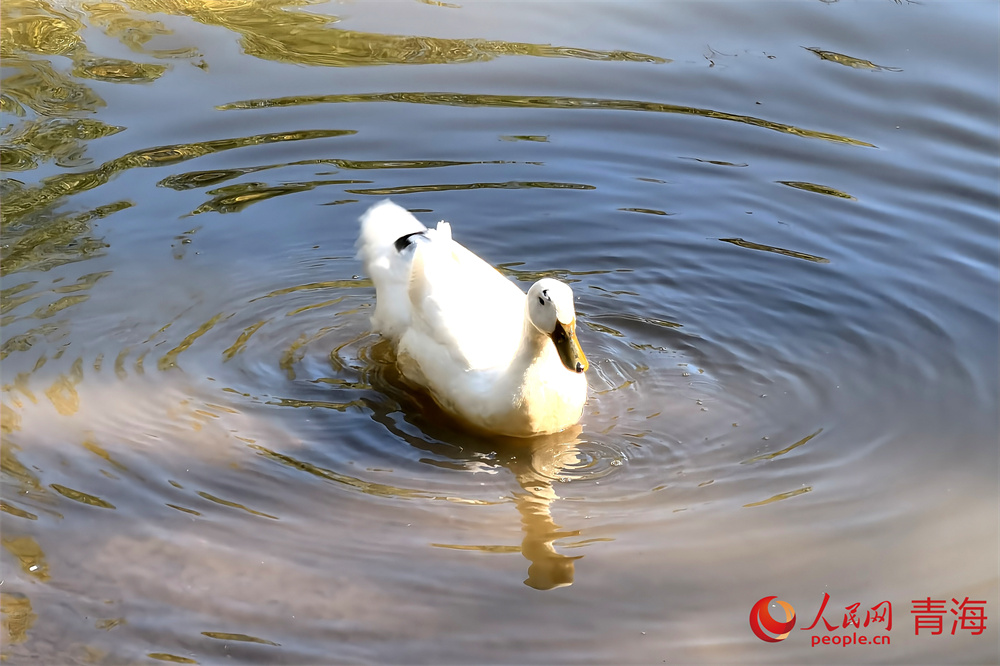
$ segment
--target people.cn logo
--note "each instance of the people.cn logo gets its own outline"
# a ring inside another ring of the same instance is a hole
[[[796,615],[793,607],[785,601],[777,600],[777,596],[769,596],[761,599],[755,603],[751,610],[749,617],[750,626],[754,634],[763,641],[775,643],[784,640],[795,625]],[[785,614],[785,621],[779,621],[770,616],[769,605],[772,601],[781,607]]]

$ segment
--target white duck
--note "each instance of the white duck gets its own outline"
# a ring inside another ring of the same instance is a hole
[[[576,317],[571,287],[550,277],[536,281],[526,293],[491,266],[451,238],[451,226],[442,220],[435,229],[428,229],[403,208],[386,199],[370,208],[362,217],[358,253],[377,290],[372,327],[395,344],[398,366],[406,379],[425,388],[442,408],[474,427],[497,434],[523,437],[560,431],[578,422],[588,394],[585,370],[589,367],[575,332]]]

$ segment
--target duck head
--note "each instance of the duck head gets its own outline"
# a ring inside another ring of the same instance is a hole
[[[588,369],[589,365],[581,347],[575,331],[576,319],[572,289],[564,283],[550,278],[543,278],[532,285],[527,294],[527,311],[530,322],[538,331],[551,339],[563,364],[568,370],[581,374]]]

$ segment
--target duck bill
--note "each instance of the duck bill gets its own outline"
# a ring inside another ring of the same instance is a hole
[[[582,373],[588,369],[589,364],[576,335],[575,320],[567,325],[557,321],[556,327],[551,336],[562,363],[569,370],[578,373]]]

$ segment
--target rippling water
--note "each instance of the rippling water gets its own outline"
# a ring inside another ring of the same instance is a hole
[[[998,593],[998,15],[993,2],[576,3],[245,3],[197,2],[57,3],[4,0],[2,38],[2,557],[3,658],[10,663],[327,663],[996,662]],[[526,287],[543,275],[573,283],[591,393],[579,428],[526,442],[465,434],[397,376],[386,345],[369,331],[374,292],[353,254],[359,214],[387,195],[428,223],[451,220],[456,238]],[[838,623],[849,604],[893,603],[891,646],[813,647],[798,627],[781,646],[760,642],[746,624],[751,605],[770,594],[790,602],[806,628],[829,593],[825,618]],[[986,631],[915,635],[911,599],[985,599]]]

